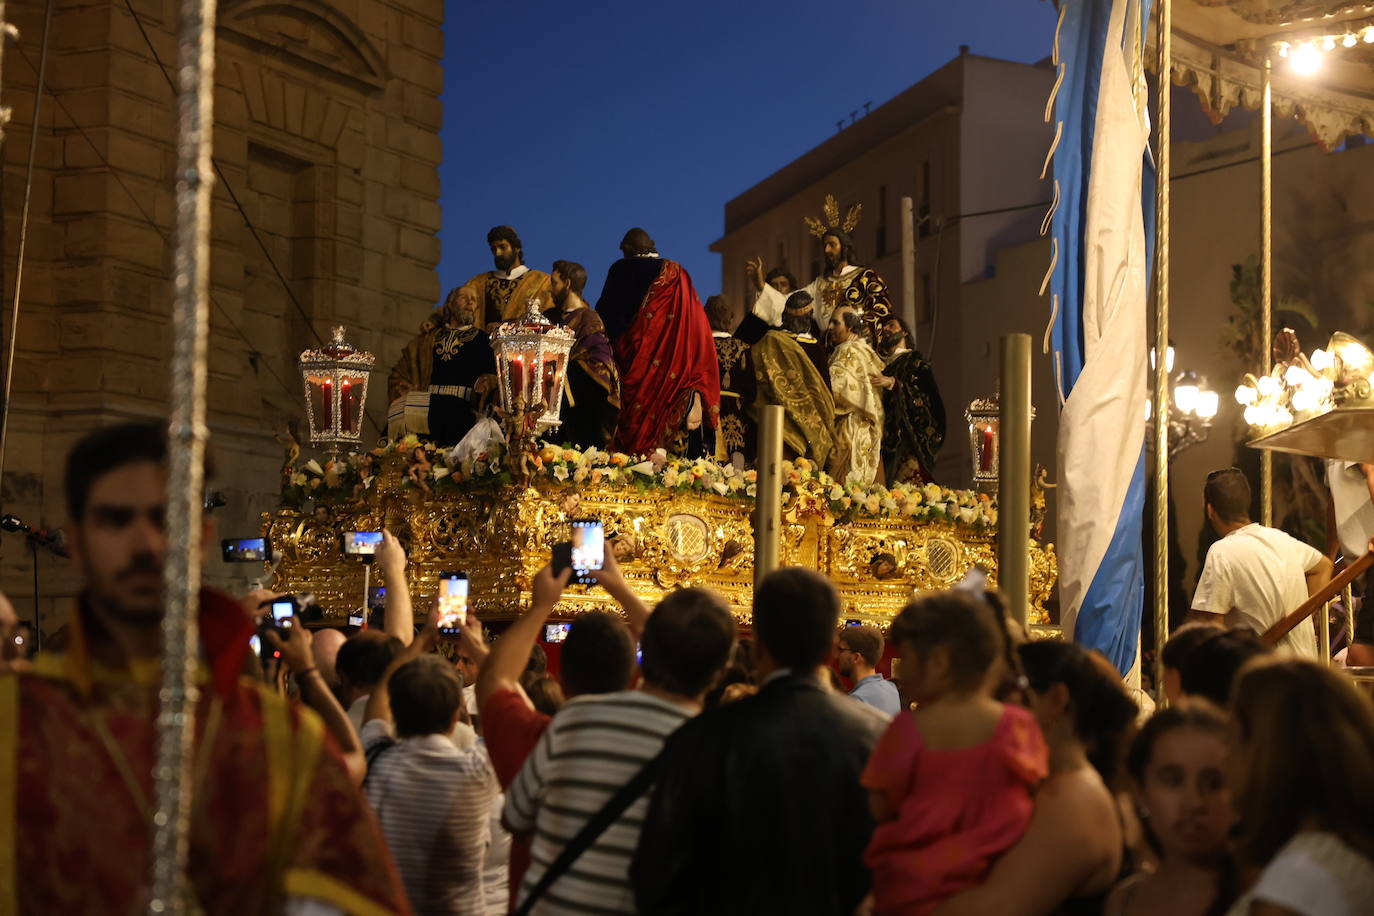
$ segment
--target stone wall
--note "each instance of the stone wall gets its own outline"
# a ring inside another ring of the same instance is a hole
[[[215,159],[223,174],[214,191],[209,411],[218,481],[230,504],[216,513],[222,537],[256,534],[259,513],[273,506],[282,451],[273,438],[287,419],[303,416],[296,356],[341,323],[355,345],[377,353],[379,372],[370,391],[365,436],[374,439],[385,422],[385,372],[438,298],[439,178],[443,35],[442,0],[224,0],[219,6],[215,106]],[[156,58],[169,73],[175,68],[177,7],[171,0],[133,0],[136,19],[120,0],[60,1],[54,19],[41,113],[3,489],[3,507],[38,527],[63,524],[62,462],[71,441],[92,428],[132,417],[165,417],[168,379],[176,117],[173,92]],[[42,30],[42,4],[7,6],[22,35],[4,57],[3,101],[15,109],[4,147],[4,296],[8,320]],[[31,566],[21,540],[8,534],[0,548],[0,583],[26,619],[32,616]],[[78,583],[69,561],[43,556],[41,587],[46,630],[60,623]],[[251,573],[220,563],[216,546],[205,572],[212,584],[241,585]]]

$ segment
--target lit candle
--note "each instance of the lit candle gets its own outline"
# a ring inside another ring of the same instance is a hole
[[[991,426],[989,424],[983,431],[981,457],[981,471],[988,472],[992,471],[992,466],[994,451],[994,434]]]
[[[327,379],[322,382],[322,393],[323,407],[322,426],[327,429],[332,428],[333,385],[331,380]]]
[[[516,398],[524,396],[524,369],[522,356],[517,355],[512,363],[511,374],[512,398]]]
[[[351,406],[350,402],[352,397],[351,384],[349,380],[345,379],[341,381],[341,428],[345,431],[350,433],[352,429],[351,416]]]

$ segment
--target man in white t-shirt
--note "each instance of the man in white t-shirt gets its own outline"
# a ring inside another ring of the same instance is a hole
[[[1228,627],[1246,627],[1261,634],[1299,606],[1332,578],[1332,562],[1315,549],[1279,530],[1257,524],[1250,519],[1251,488],[1243,473],[1234,467],[1209,473],[1204,490],[1207,518],[1221,538],[1210,547],[1192,602],[1192,619],[1215,620],[1221,616]],[[1318,657],[1315,628],[1310,618],[1286,634],[1275,647],[1281,651],[1311,658]]]

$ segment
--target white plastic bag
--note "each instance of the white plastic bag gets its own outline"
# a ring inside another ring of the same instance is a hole
[[[463,438],[446,456],[446,463],[452,467],[469,460],[476,461],[484,452],[489,460],[505,448],[506,441],[499,423],[490,417],[481,417]]]

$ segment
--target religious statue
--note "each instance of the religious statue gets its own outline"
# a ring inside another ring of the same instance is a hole
[[[750,413],[755,397],[755,374],[749,344],[732,335],[733,311],[724,295],[708,297],[705,307],[715,346],[720,380],[720,418],[716,447],[716,458],[724,461],[736,452],[752,459],[757,450],[755,421]]]
[[[388,435],[396,439],[412,432],[441,446],[453,446],[471,429],[477,418],[476,401],[494,385],[496,365],[488,334],[475,324],[476,294],[465,285],[452,291],[441,309],[422,324],[419,335],[405,348],[389,376],[388,393],[391,400]]]
[[[582,296],[588,274],[581,264],[564,260],[554,261],[550,276],[553,307],[544,313],[545,319],[573,330],[576,337],[568,358],[565,380],[565,394],[560,413],[561,423],[556,434],[558,440],[582,447],[608,448],[615,433],[620,406],[620,378],[607,334],[599,315],[588,307]]]
[[[623,257],[610,267],[597,308],[613,348],[621,376],[621,408],[615,440],[616,449],[632,454],[645,454],[661,447],[683,454],[703,454],[708,433],[717,429],[719,413],[719,381],[716,354],[706,316],[687,271],[677,262],[661,257],[646,230],[635,228],[627,232],[620,245]]]
[[[432,471],[432,465],[428,460],[426,450],[422,447],[417,447],[412,450],[409,465],[407,469],[407,478],[428,498],[432,493],[428,482]]]
[[[539,299],[541,312],[549,307],[550,295],[550,276],[540,271],[531,269],[524,264],[522,243],[516,231],[511,226],[496,226],[487,233],[487,240],[497,269],[479,274],[463,285],[476,295],[475,324],[482,329],[496,323],[518,319],[525,314],[527,301],[532,298]]]
[[[809,229],[823,244],[824,268],[821,275],[804,288],[817,304],[817,318],[820,326],[827,326],[834,311],[843,303],[852,307],[873,327],[893,312],[886,284],[874,270],[856,265],[857,256],[850,234],[857,224],[862,210],[861,205],[853,205],[841,223],[838,204],[833,196],[827,195],[824,209],[826,220],[805,219]],[[746,267],[758,295],[752,310],[772,327],[780,324],[787,296],[765,280],[762,258],[754,258]]]
[[[831,388],[835,404],[836,428],[836,446],[831,458],[831,475],[838,480],[865,485],[875,482],[878,476],[884,415],[880,390],[873,381],[883,373],[884,365],[868,341],[868,325],[853,307],[843,303],[831,315],[829,333],[833,348],[830,364]]]
[[[911,481],[922,483],[932,482],[935,459],[945,437],[946,415],[931,365],[921,352],[915,349],[914,339],[905,321],[892,314],[881,324],[879,352],[886,364],[879,384],[887,389],[884,406],[886,416],[883,435],[883,459],[888,483]]]
[[[748,344],[754,379],[753,401],[747,406],[755,422],[761,407],[769,405],[781,406],[784,411],[783,440],[787,457],[806,457],[826,468],[834,447],[835,403],[830,391],[829,373],[821,343],[809,334],[797,334],[785,328],[771,328],[755,315],[749,314],[742,320],[735,333],[736,338]],[[796,292],[788,300],[789,307],[798,301],[810,305],[809,293]],[[819,351],[820,366],[808,348],[814,345]]]

